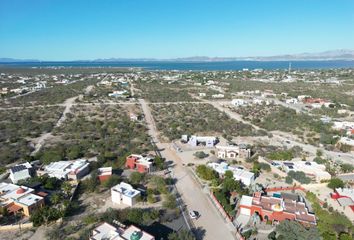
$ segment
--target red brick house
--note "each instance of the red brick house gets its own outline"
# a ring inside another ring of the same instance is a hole
[[[126,158],[126,162],[125,165],[127,168],[136,170],[141,173],[148,173],[154,171],[154,166],[153,162],[154,160],[152,157],[139,155],[132,154]]]
[[[255,193],[253,197],[249,196],[242,196],[240,203],[239,210],[240,208],[240,214],[251,216],[255,214],[259,215],[262,221],[266,221],[279,222],[286,220],[295,220],[306,225],[316,225],[316,219],[315,215],[309,212],[305,202],[299,201],[299,197],[294,194],[281,193],[281,197],[263,196],[259,193]]]

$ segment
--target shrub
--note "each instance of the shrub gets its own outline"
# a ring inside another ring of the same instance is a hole
[[[218,178],[218,176],[217,172],[210,168],[205,165],[198,165],[196,169],[196,172],[199,177],[205,180],[211,180],[217,178]]]

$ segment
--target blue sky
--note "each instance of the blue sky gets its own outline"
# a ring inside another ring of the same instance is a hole
[[[217,56],[221,57],[244,56],[263,56],[280,54],[323,51],[337,49],[354,49],[354,0],[348,0],[174,0],[0,0],[0,57],[25,58],[33,58],[45,60],[70,60],[118,57],[127,58],[169,58],[195,56]]]

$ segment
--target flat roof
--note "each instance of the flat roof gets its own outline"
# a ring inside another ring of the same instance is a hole
[[[249,206],[249,207],[252,206],[253,198],[254,197],[243,195],[240,202],[240,205]]]
[[[130,198],[132,198],[140,194],[140,191],[133,188],[131,185],[124,182],[122,182],[117,185],[113,187],[112,188],[113,191],[116,191],[121,193],[126,196]]]
[[[28,194],[24,196],[20,198],[19,198],[17,202],[20,202],[18,203],[23,204],[27,206],[30,206],[38,202],[39,201],[43,200],[43,197],[33,194]]]
[[[132,235],[133,234],[137,234],[139,236],[139,240],[153,240],[155,239],[154,236],[151,235],[143,231],[137,227],[133,225],[132,225],[126,229],[121,235],[124,239],[130,240]]]

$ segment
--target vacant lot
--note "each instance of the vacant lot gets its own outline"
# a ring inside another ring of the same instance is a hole
[[[46,144],[44,149],[40,152],[38,157],[45,162],[61,159],[75,159],[81,157],[92,157],[97,156],[102,162],[111,161],[115,161],[119,157],[123,161],[126,154],[134,152],[138,153],[142,153],[151,149],[146,127],[142,123],[131,121],[129,117],[129,111],[139,112],[140,110],[137,105],[134,109],[128,110],[117,105],[110,106],[106,105],[98,106],[76,106],[62,125],[52,133],[56,136]]]
[[[50,132],[62,113],[63,109],[62,107],[38,107],[38,108],[11,110],[0,110],[0,164],[6,164],[14,162],[18,160],[23,160],[29,158],[31,147],[29,143],[29,139],[38,137],[43,133]]]
[[[233,136],[250,136],[261,134],[258,132],[249,125],[242,123],[230,118],[227,114],[218,110],[209,104],[171,104],[169,105],[151,105],[158,130],[162,131],[163,135],[170,140],[179,139],[182,134],[221,134],[225,137],[230,139]]]

